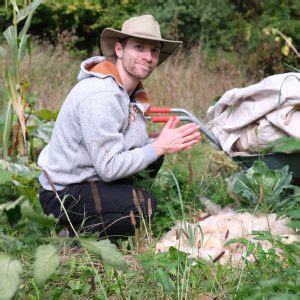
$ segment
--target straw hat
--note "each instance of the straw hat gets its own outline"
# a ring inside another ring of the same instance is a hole
[[[158,65],[162,63],[168,56],[172,54],[175,50],[182,42],[178,41],[166,40],[161,37],[160,27],[158,22],[157,22],[152,15],[142,15],[144,16],[133,17],[124,22],[121,31],[109,28],[104,29],[101,35],[100,41],[103,54],[107,59],[113,62],[117,61],[116,60],[115,53],[115,43],[120,40],[127,37],[133,37],[156,41],[160,41],[162,44],[162,46],[159,58]]]

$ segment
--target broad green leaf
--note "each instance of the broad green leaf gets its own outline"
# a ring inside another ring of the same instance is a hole
[[[18,205],[24,200],[24,196],[23,195],[21,196],[16,200],[14,201],[9,201],[2,204],[0,204],[0,213],[5,210],[8,211],[15,208]]]
[[[44,0],[35,0],[23,9],[19,11],[18,15],[17,16],[17,23],[18,23],[27,17],[34,12],[43,1]]]
[[[264,153],[268,153],[272,152],[274,153],[291,152],[295,152],[300,151],[300,140],[290,137],[283,137],[269,144],[263,151]]]
[[[35,112],[35,113],[40,119],[48,121],[55,121],[57,119],[58,111],[49,110],[45,109],[41,109],[41,110]]]
[[[294,228],[300,229],[300,220],[296,220],[291,222],[288,224],[289,227]]]
[[[50,139],[51,139],[52,133],[54,126],[54,121],[50,121],[46,122],[42,121],[35,116],[31,116],[27,123],[27,128],[31,135],[40,139],[46,143],[49,143]]]
[[[162,286],[165,293],[171,292],[172,290],[172,286],[170,280],[170,278],[167,272],[166,272],[161,268],[160,268],[155,272],[155,276],[157,280]]]
[[[0,169],[0,184],[4,184],[11,181],[12,179],[13,173],[11,171]]]
[[[300,208],[293,211],[291,211],[287,214],[290,216],[295,218],[300,219]]]
[[[8,171],[12,173],[13,175],[18,176],[25,177],[28,179],[33,179],[38,177],[40,173],[40,171],[37,167],[33,168],[33,167],[30,168],[22,164],[12,163],[5,160],[0,159],[0,170]]]
[[[43,213],[37,213],[30,204],[28,200],[21,205],[21,212],[23,217],[27,217],[30,221],[33,221],[45,227],[49,228],[53,228],[54,224],[55,224],[56,220],[53,215],[46,215]]]
[[[35,280],[39,285],[43,283],[54,273],[57,268],[59,264],[59,257],[58,255],[55,247],[51,245],[42,245],[37,248],[35,256],[34,267],[34,278]]]
[[[113,266],[118,267],[123,270],[126,270],[127,266],[123,257],[120,251],[118,251],[116,245],[111,243],[109,240],[102,240],[98,241],[90,239],[80,239],[80,242],[83,247],[89,252],[98,256],[107,264]]]
[[[8,299],[12,298],[16,291],[19,285],[20,278],[20,274],[22,270],[21,263],[17,260],[15,260],[9,256],[5,254],[0,252],[0,289],[1,293],[0,295],[1,299]]]
[[[258,203],[271,210],[276,209],[284,210],[284,205],[289,205],[289,202],[284,203],[282,200],[282,195],[284,195],[285,190],[292,187],[290,184],[293,175],[289,172],[288,165],[280,169],[274,170],[269,169],[263,161],[255,161],[252,167],[247,170],[243,170],[240,172],[231,176],[228,182],[228,189],[238,197],[236,198],[249,207],[255,207]]]

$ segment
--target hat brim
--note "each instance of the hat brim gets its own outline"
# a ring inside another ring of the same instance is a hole
[[[182,44],[182,41],[175,41],[157,38],[146,35],[134,34],[127,34],[123,32],[109,28],[105,28],[102,32],[100,39],[101,49],[103,54],[105,58],[115,63],[116,59],[115,54],[115,43],[124,38],[129,37],[133,37],[150,40],[154,41],[158,41],[162,43],[162,47],[160,53],[158,64],[159,65],[171,55],[172,55],[177,48]]]

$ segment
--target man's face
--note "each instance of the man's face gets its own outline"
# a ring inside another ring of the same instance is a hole
[[[115,49],[117,57],[121,64],[124,71],[131,77],[138,80],[142,80],[146,78],[150,75],[157,65],[159,57],[161,45],[159,41],[152,41],[136,38],[128,38],[125,43],[124,48],[120,43],[116,43]]]

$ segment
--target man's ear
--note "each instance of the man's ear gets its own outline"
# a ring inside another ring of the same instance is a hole
[[[121,43],[120,42],[116,42],[115,45],[115,51],[117,58],[120,58],[121,60],[123,52],[123,47]]]

